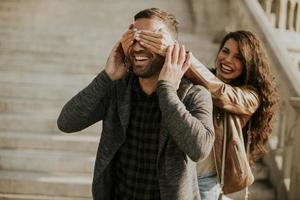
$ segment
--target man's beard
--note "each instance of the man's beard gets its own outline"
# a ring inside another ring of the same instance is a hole
[[[164,65],[165,58],[159,55],[156,55],[156,59],[155,57],[149,65],[151,66],[147,66],[147,69],[141,73],[134,69],[138,68],[133,65],[133,73],[139,77],[144,78],[148,78],[160,73],[161,70],[163,65]]]

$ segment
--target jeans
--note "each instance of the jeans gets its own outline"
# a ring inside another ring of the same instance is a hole
[[[216,174],[214,173],[215,174],[210,174],[203,176],[198,176],[198,183],[201,199],[202,200],[217,200],[219,195],[221,191],[219,182]]]

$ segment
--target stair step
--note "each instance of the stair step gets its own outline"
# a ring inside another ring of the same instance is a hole
[[[90,26],[94,25],[93,28],[99,28],[94,24],[99,24],[108,26],[110,24],[117,26],[125,22],[130,22],[135,14],[142,9],[153,7],[157,7],[170,10],[175,14],[177,13],[178,19],[181,23],[182,29],[186,29],[192,26],[192,23],[190,17],[190,11],[186,2],[182,0],[173,0],[172,3],[157,0],[149,2],[141,1],[133,1],[128,0],[113,2],[105,0],[100,2],[88,1],[81,6],[77,3],[70,5],[68,1],[57,1],[54,0],[50,3],[37,5],[34,1],[28,1],[28,4],[20,3],[19,4],[13,3],[2,3],[7,9],[20,10],[20,12],[13,12],[9,10],[3,13],[1,17],[5,19],[11,19],[10,21],[6,20],[1,20],[2,24],[16,25],[28,23],[32,16],[36,17],[34,25],[43,26],[47,25],[51,27],[56,24],[59,29],[61,24],[70,24],[70,26],[76,23],[80,25],[80,27]],[[124,12],[124,8],[129,6],[130,4],[131,11]],[[116,17],[114,13],[122,13],[122,16]],[[40,17],[41,14],[44,17]],[[101,10],[101,12],[97,11]]]
[[[85,53],[76,52],[70,47],[65,47],[66,50],[61,52],[55,49],[42,49],[44,50],[38,49],[26,49],[26,46],[22,49],[18,46],[14,46],[8,47],[4,49],[1,49],[1,56],[4,60],[0,62],[2,63],[11,64],[6,61],[17,57],[18,59],[11,63],[18,63],[28,61],[28,63],[21,63],[24,65],[31,63],[35,63],[34,60],[38,62],[47,62],[59,64],[64,63],[68,63],[70,67],[76,68],[80,63],[100,63],[105,64],[107,56],[108,56],[111,49],[110,45],[114,45],[110,42],[109,44],[102,44],[107,49],[96,49],[92,52],[90,52],[91,49],[84,51],[84,49],[80,49]],[[101,52],[102,56],[98,55]],[[101,60],[98,58],[102,58]]]
[[[216,44],[212,43],[212,41],[211,36],[207,33],[203,32],[196,35],[191,33],[185,33],[181,35],[180,34],[180,39],[179,41],[183,43],[190,52],[192,52],[195,57],[206,66],[209,67],[213,67],[215,62],[215,56],[217,53],[218,48],[218,44]],[[206,50],[204,52],[203,48],[204,49]],[[201,46],[201,48],[198,47]]]
[[[73,197],[53,196],[35,195],[16,194],[8,194],[0,193],[0,199],[3,200],[91,200],[91,198],[79,198]]]
[[[51,173],[33,172],[6,171],[5,171],[0,171],[0,193],[9,193],[18,194],[35,195],[56,196],[77,197],[81,197],[86,198],[91,197],[91,189],[92,177],[87,175],[60,174]]]
[[[83,88],[77,87],[68,87],[66,86],[62,87],[56,86],[58,87],[47,85],[26,84],[10,83],[1,83],[0,92],[1,96],[6,97],[21,98],[36,99],[55,100],[62,99],[60,100],[65,100],[69,99],[80,91]]]
[[[12,52],[16,51],[23,52],[39,53],[41,55],[50,56],[55,55],[59,58],[67,57],[65,58],[70,59],[74,56],[73,59],[80,57],[91,56],[97,56],[97,52],[101,51],[104,52],[104,49],[98,48],[100,47],[94,44],[100,43],[104,46],[109,46],[112,41],[108,40],[104,41],[103,38],[115,35],[116,40],[120,35],[116,34],[112,34],[112,30],[102,30],[100,33],[100,29],[83,34],[73,33],[63,32],[65,33],[57,32],[53,32],[53,30],[49,32],[43,29],[41,30],[36,29],[35,31],[30,30],[20,33],[13,31],[4,29],[0,31],[0,40],[3,41],[1,46],[5,46],[4,52]],[[105,51],[109,53],[110,49],[107,49]],[[101,37],[98,35],[101,34]]]
[[[61,133],[57,126],[57,119],[59,115],[59,113],[40,113],[32,115],[28,115],[28,113],[0,113],[0,130],[3,131],[16,131],[20,132],[20,131],[36,133],[43,134],[47,134],[51,133],[56,134]],[[97,123],[79,132],[84,134],[93,135],[100,135],[102,128],[102,123]]]
[[[55,87],[73,86],[74,87],[83,87],[87,85],[94,79],[95,75],[73,74],[69,75],[57,73],[49,73],[33,72],[29,72],[7,71],[0,71],[0,81],[4,83],[26,84],[30,84],[47,85]]]
[[[300,37],[298,32],[288,31],[283,31],[279,29],[274,29],[274,32],[282,44],[284,44],[287,49],[288,50],[294,52],[300,52],[300,47],[299,49],[300,43]]]
[[[267,182],[263,181],[256,181],[254,184],[249,187],[249,195],[248,199],[251,200],[272,200],[276,199],[275,192],[275,191]],[[227,196],[235,200],[241,200],[245,199],[245,190],[242,190],[242,191],[226,195]]]
[[[17,56],[19,58],[15,60],[15,56],[6,56],[1,56],[0,65],[0,70],[4,70],[8,71],[12,70],[17,71],[40,72],[50,73],[55,72],[59,72],[63,74],[96,74],[100,72],[104,68],[107,57],[106,56],[101,59],[101,56],[91,59],[87,60],[83,59],[79,61],[75,60],[58,60],[38,57],[38,58],[22,54],[23,55]]]
[[[28,171],[52,172],[83,173],[92,173],[95,159],[95,154],[90,153],[76,152],[57,151],[35,150],[16,149],[12,150],[6,149],[1,149],[0,154],[0,160],[1,170]]]
[[[27,114],[41,113],[54,112],[59,113],[66,101],[60,100],[47,100],[22,98],[2,97],[0,94],[0,112],[3,113],[29,113]]]
[[[37,133],[17,132],[8,132],[0,131],[0,148],[5,149],[20,149],[43,150],[60,150],[76,152],[89,152],[94,153],[97,151],[97,147],[99,142],[100,136],[94,136],[82,134],[41,134]]]

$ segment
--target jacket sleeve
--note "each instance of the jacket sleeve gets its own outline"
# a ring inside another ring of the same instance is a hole
[[[169,133],[175,142],[182,151],[189,156],[191,160],[196,161],[206,158],[210,152],[212,148],[214,140],[214,136],[212,117],[212,102],[210,93],[202,86],[192,86],[197,88],[195,90],[192,94],[188,94],[187,101],[190,103],[187,103],[188,107],[186,107],[184,103],[180,101],[175,88],[167,81],[162,80],[158,82],[158,89],[157,89],[162,116],[163,121]]]
[[[220,80],[208,69],[204,65],[194,58],[192,62],[192,65],[189,70],[185,75],[185,76],[196,84],[202,85],[210,91],[212,95],[214,105],[220,108],[228,111],[232,113],[243,115],[250,116],[256,111],[260,104],[261,100],[257,90],[251,86],[235,87],[225,83]]]
[[[57,122],[58,128],[62,131],[67,133],[76,132],[81,130],[103,119],[105,113],[105,109],[110,95],[109,92],[113,82],[110,79],[104,70],[88,85],[88,86],[81,91],[65,104],[58,118]]]

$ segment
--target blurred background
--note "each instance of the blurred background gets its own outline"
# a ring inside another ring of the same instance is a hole
[[[176,15],[180,24],[179,39],[197,57],[208,66],[213,66],[219,43],[226,32],[244,29],[254,32],[263,42],[267,50],[273,71],[276,76],[280,93],[280,110],[274,124],[274,128],[269,145],[269,153],[257,163],[255,170],[256,181],[250,188],[250,199],[268,200],[275,199],[299,199],[300,171],[300,51],[300,0],[150,0],[0,0],[0,199],[19,200],[91,200],[91,186],[95,155],[101,134],[101,122],[81,132],[67,135],[62,133],[57,129],[56,120],[64,103],[89,83],[103,68],[112,47],[133,21],[133,16],[142,9],[156,7],[164,9]],[[235,199],[243,199],[244,191],[231,195]]]

